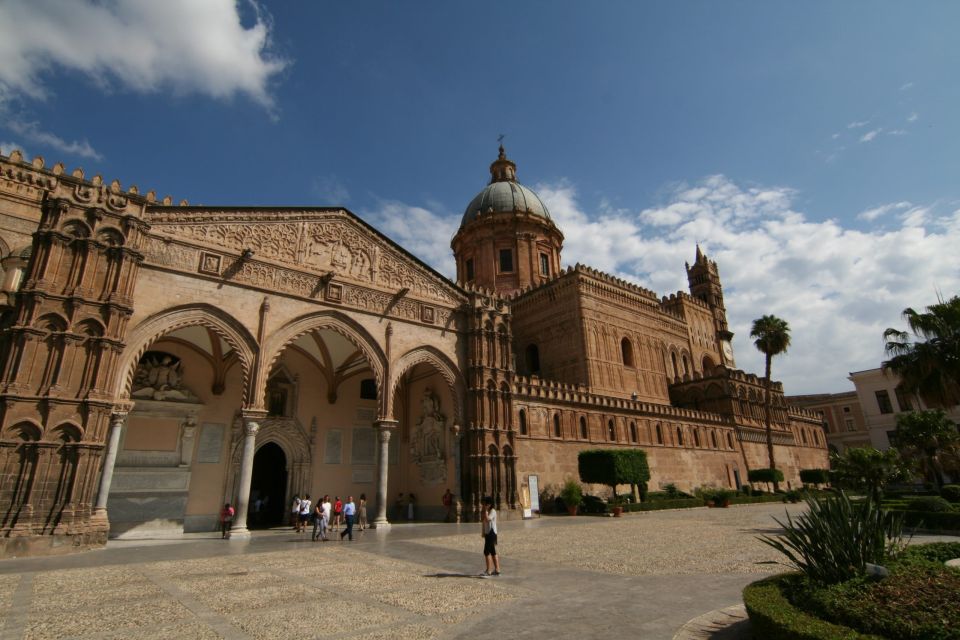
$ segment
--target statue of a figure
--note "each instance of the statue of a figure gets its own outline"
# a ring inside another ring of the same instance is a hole
[[[419,462],[443,460],[445,458],[443,442],[446,418],[441,414],[438,400],[428,386],[424,391],[420,401],[421,415],[411,439],[411,451],[414,461]]]
[[[183,385],[182,363],[168,354],[162,356],[145,358],[139,365],[135,374],[131,397],[154,400],[195,401],[199,398]]]

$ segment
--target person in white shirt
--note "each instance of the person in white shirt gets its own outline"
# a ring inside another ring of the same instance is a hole
[[[321,523],[320,538],[324,541],[328,540],[326,533],[329,528],[332,506],[329,499],[329,495],[324,495],[323,499],[320,506],[321,512]]]
[[[489,576],[500,576],[500,564],[496,549],[498,528],[497,527],[497,513],[495,509],[492,497],[488,496],[483,499],[482,535],[484,539],[484,553],[486,568],[484,575]]]
[[[299,529],[299,519],[300,505],[301,501],[299,495],[294,495],[291,511],[291,521],[290,523],[293,527],[295,531]]]
[[[304,533],[310,517],[312,502],[308,493],[301,501],[299,511],[298,532]]]

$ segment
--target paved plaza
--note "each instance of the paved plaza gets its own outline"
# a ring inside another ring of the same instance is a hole
[[[670,640],[685,623],[707,612],[739,604],[741,587],[763,575],[781,570],[774,551],[756,540],[756,535],[778,531],[771,515],[783,516],[786,506],[778,504],[629,514],[622,518],[546,517],[531,521],[502,523],[500,547],[504,576],[482,579],[482,542],[477,525],[398,524],[387,533],[364,532],[353,542],[314,542],[289,530],[257,531],[250,540],[220,541],[218,533],[181,540],[113,541],[106,549],[62,557],[15,559],[0,562],[0,621],[3,639],[80,638],[180,639],[317,638],[568,638],[630,637]],[[790,505],[793,514],[803,507]]]

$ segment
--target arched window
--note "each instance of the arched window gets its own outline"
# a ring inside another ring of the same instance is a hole
[[[728,432],[727,435],[727,440],[728,446],[730,449],[734,449],[733,434]]]
[[[627,367],[635,367],[634,362],[632,344],[628,338],[624,337],[621,341],[621,352],[623,365]]]
[[[586,418],[582,416],[579,418],[580,438],[585,440],[588,439],[588,432]]]
[[[519,412],[519,430],[521,435],[527,435],[527,427],[526,412],[522,408]]]
[[[684,445],[684,441],[682,429],[678,426],[676,431],[677,435],[677,443],[680,447]]]
[[[555,437],[561,437],[562,434],[560,418],[558,414],[554,414],[553,419],[554,433]]]
[[[671,353],[671,357],[673,368],[673,378],[679,377],[679,372],[677,360],[676,353]]]
[[[702,361],[702,367],[704,375],[708,375],[712,373],[712,371],[716,365],[710,356],[704,354]]]
[[[713,448],[715,449],[719,448],[716,433],[715,431],[711,431],[711,439]]]
[[[610,441],[616,441],[616,431],[613,419],[608,420],[608,437]]]
[[[689,364],[687,356],[684,354],[682,357],[683,371],[684,375],[688,375],[690,373],[689,368]]]
[[[638,437],[637,428],[635,423],[631,422],[630,425],[630,436],[631,442],[638,443]]]
[[[694,444],[697,448],[701,447],[700,429],[694,429],[693,433],[694,437]]]
[[[661,445],[663,444],[663,435],[662,428],[660,423],[656,423],[656,435],[657,443]]]
[[[807,444],[808,442],[807,436],[806,434],[806,430],[801,430],[801,436],[803,444]]]
[[[540,370],[540,364],[538,347],[534,344],[531,344],[526,347],[525,354],[526,363],[529,374],[539,374]]]

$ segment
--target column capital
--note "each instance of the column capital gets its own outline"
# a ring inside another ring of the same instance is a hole
[[[259,409],[245,408],[240,411],[241,418],[246,422],[251,421],[259,422],[266,418],[268,414],[267,410]]]
[[[374,428],[377,429],[388,430],[397,428],[399,423],[398,420],[392,419],[377,419],[373,424]]]

